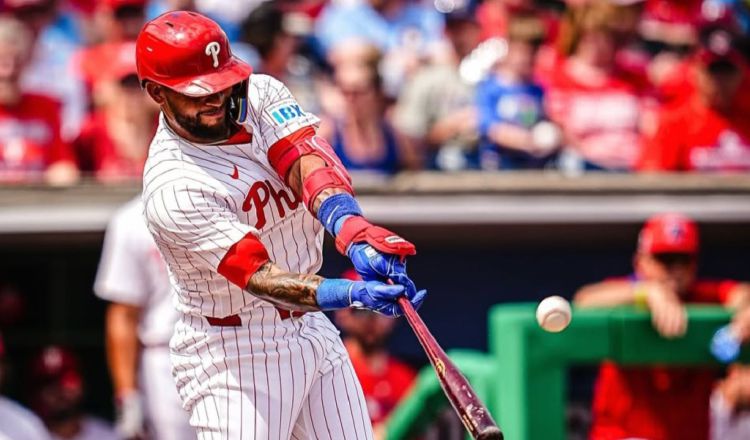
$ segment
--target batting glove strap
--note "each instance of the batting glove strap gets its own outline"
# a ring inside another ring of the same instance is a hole
[[[396,302],[398,298],[404,295],[405,291],[403,286],[395,284],[388,284],[376,281],[352,281],[340,279],[326,279],[319,286],[316,293],[318,305],[322,310],[326,311],[352,307],[366,309],[388,316],[400,316],[401,310]],[[419,306],[426,292],[422,291],[418,293],[413,302],[415,306]]]
[[[402,258],[416,254],[416,249],[414,245],[391,231],[384,228],[373,225],[361,216],[351,216],[346,219],[337,234],[335,242],[337,250],[342,254],[346,255],[351,244],[365,242],[377,250],[385,254],[396,255]]]
[[[321,282],[316,291],[316,300],[321,310],[326,311],[335,310],[348,307],[352,304],[351,296],[351,292],[354,282],[343,279],[326,279]]]

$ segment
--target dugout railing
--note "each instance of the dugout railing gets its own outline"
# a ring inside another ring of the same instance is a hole
[[[565,440],[565,410],[567,391],[567,369],[573,365],[595,365],[605,359],[631,365],[702,365],[720,367],[709,351],[710,340],[716,330],[729,321],[730,314],[720,306],[692,306],[688,308],[689,323],[685,337],[669,340],[660,337],[653,328],[648,311],[629,307],[610,309],[574,310],[573,322],[565,331],[555,334],[543,331],[535,321],[535,304],[501,304],[491,309],[489,319],[489,354],[471,351],[453,351],[449,353],[469,379],[479,395],[483,398],[508,440]],[[387,432],[389,440],[408,439],[416,435],[447,402],[431,370],[426,366],[409,396],[397,407],[389,421]],[[750,353],[744,349],[740,360],[750,361]]]

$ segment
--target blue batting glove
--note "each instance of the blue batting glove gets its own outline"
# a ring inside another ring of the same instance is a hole
[[[380,252],[365,242],[351,245],[347,253],[355,269],[363,279],[367,281],[374,280],[382,280],[386,279],[400,259],[398,256],[385,254]]]
[[[396,301],[399,297],[404,296],[405,287],[397,284],[387,284],[376,281],[352,281],[340,279],[326,279],[321,283],[316,291],[318,304],[322,310],[334,310],[349,307],[353,307],[371,310],[384,315],[393,317],[400,316],[402,312]],[[420,290],[411,301],[415,308],[420,306],[427,292]]]
[[[357,273],[366,281],[385,281],[390,280],[405,287],[407,296],[411,301],[417,293],[415,284],[408,276],[406,272],[406,264],[400,256],[382,253],[366,243],[357,243],[351,245],[347,253]]]

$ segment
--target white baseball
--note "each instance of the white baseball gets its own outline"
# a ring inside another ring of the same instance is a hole
[[[570,323],[572,316],[572,312],[570,304],[567,300],[559,296],[550,296],[541,301],[538,306],[536,312],[537,323],[545,330],[549,332],[559,332],[565,329]]]

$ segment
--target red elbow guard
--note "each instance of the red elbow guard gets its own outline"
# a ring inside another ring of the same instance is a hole
[[[299,158],[305,155],[315,155],[324,161],[326,165],[314,171],[304,179],[302,199],[309,211],[313,213],[312,206],[318,195],[324,190],[330,188],[339,188],[353,194],[353,190],[350,176],[328,142],[321,137],[317,136],[311,127],[306,127],[279,141],[270,148],[268,155],[270,164],[286,183],[292,166]]]

